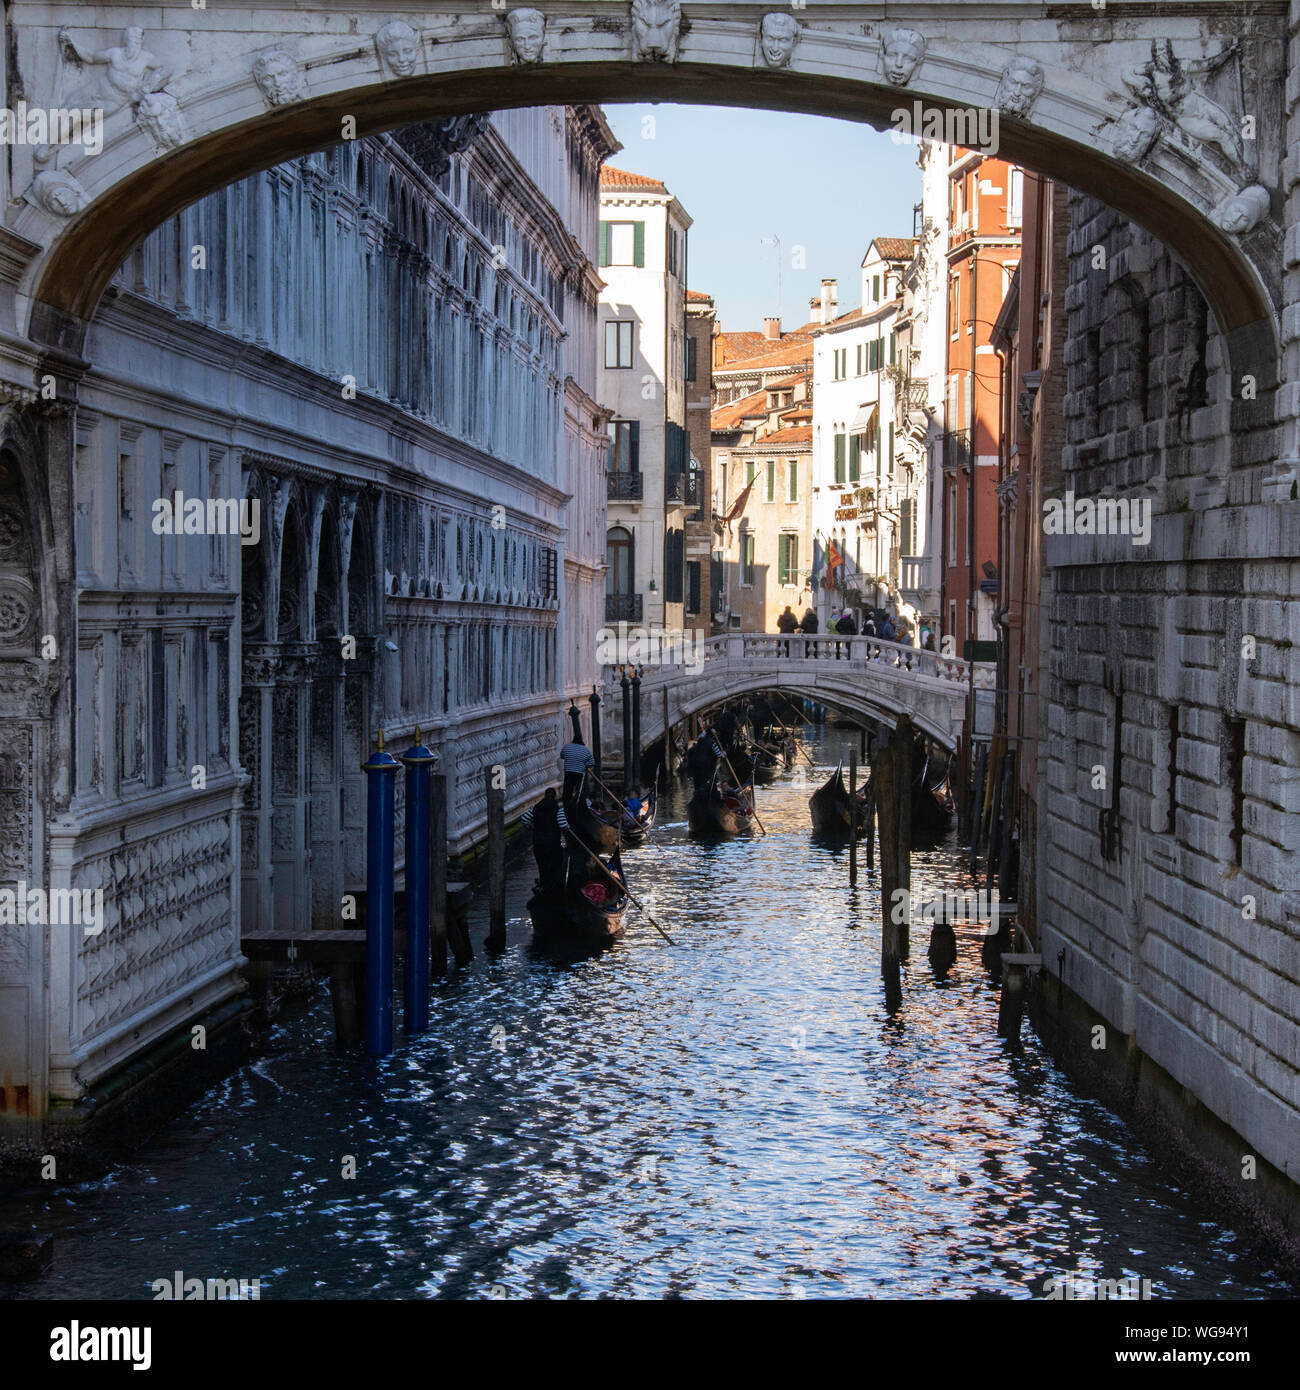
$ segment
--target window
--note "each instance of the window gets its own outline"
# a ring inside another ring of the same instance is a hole
[[[630,532],[622,527],[614,527],[607,532],[605,590],[607,596],[630,596],[634,591],[634,543]]]
[[[611,320],[605,324],[605,368],[631,368],[633,364],[633,337],[634,323],[629,320]]]
[[[643,221],[613,222],[601,221],[600,226],[600,265],[605,266],[626,266],[645,267],[644,238],[645,225]]]
[[[635,473],[639,471],[639,421],[611,421],[607,426],[608,441],[607,456],[607,471],[611,473]]]
[[[686,346],[685,380],[693,382],[697,380],[697,352],[698,340],[693,337],[688,337]]]
[[[901,555],[915,555],[915,516],[913,500],[909,497],[902,499],[900,506],[899,537],[899,547]]]
[[[756,475],[756,461],[752,460],[746,460],[746,485],[748,486],[754,483]]]
[[[755,559],[755,535],[751,532],[743,532],[740,538],[740,581],[743,586],[752,587],[754,581]]]
[[[881,342],[878,338],[871,341],[868,345],[868,371],[878,371],[881,366]]]
[[[873,301],[877,303],[881,300],[881,278],[878,274],[873,277]]]
[[[778,538],[778,583],[783,586],[796,586],[798,582],[798,535],[783,532]]]
[[[888,424],[888,438],[887,471],[892,479],[894,472],[895,438],[895,427],[892,421]]]
[[[895,333],[891,331],[888,341],[889,345],[889,353],[888,357],[889,365],[893,366],[896,362],[896,337]]]
[[[838,433],[834,435],[834,479],[836,484],[842,485],[846,482],[845,463],[845,442],[846,438],[844,434]]]
[[[951,566],[957,564],[957,498],[956,487],[954,483],[949,487],[948,498],[948,546],[947,563]]]
[[[864,344],[858,344],[856,348],[855,367],[856,375],[862,375],[864,372]]]
[[[766,488],[766,500],[773,503],[775,499],[776,481],[776,464],[774,460],[768,460],[767,465]]]
[[[949,328],[951,337],[955,339],[958,335],[960,323],[960,293],[961,283],[958,274],[951,276],[949,301],[950,307],[950,319]]]
[[[798,465],[796,460],[790,459],[787,464],[788,470],[788,502],[798,502],[798,476],[797,471]]]
[[[1006,224],[1009,228],[1015,228],[1022,225],[1023,187],[1023,170],[1013,167],[1009,172]]]
[[[833,350],[833,380],[844,380],[847,375],[847,348]]]
[[[851,484],[860,481],[861,471],[861,456],[863,435],[854,433],[849,440],[848,480]]]
[[[665,549],[664,553],[665,571],[664,599],[666,604],[682,604],[684,597],[685,554],[685,532],[679,528],[669,529],[665,537]]]
[[[701,583],[702,571],[701,562],[697,560],[686,561],[686,613],[697,616],[701,611]]]

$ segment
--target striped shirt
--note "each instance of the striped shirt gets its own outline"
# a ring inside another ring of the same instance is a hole
[[[590,749],[579,743],[571,742],[564,745],[561,750],[561,758],[565,773],[582,773],[594,765],[594,757]]]

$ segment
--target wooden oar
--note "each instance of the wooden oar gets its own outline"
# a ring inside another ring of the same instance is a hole
[[[654,927],[671,946],[676,944],[645,907],[641,900],[634,895],[628,886],[604,864],[599,855],[590,848],[575,831],[566,825],[564,829],[595,862],[608,879],[614,884],[643,911]]]

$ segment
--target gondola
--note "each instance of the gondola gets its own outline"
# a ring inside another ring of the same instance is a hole
[[[866,786],[858,790],[855,807],[851,807],[851,797],[843,780],[842,764],[809,799],[809,808],[815,834],[829,836],[848,836],[854,828],[860,832],[865,822]]]
[[[696,792],[687,806],[688,822],[693,833],[707,837],[731,837],[751,832],[753,824],[753,809],[752,786],[737,790],[730,787],[721,788],[716,785]]]
[[[934,756],[927,752],[923,739],[918,739],[913,747],[913,781],[911,801],[912,832],[916,838],[941,838],[951,827],[954,816],[953,800],[949,786],[950,755]]]
[[[596,852],[607,855],[615,852],[622,845],[618,827],[613,822],[613,815],[608,820],[597,814],[585,797],[580,797],[565,802],[565,810],[570,826],[579,839]]]
[[[611,944],[623,932],[625,911],[629,900],[625,885],[621,889],[609,876],[622,883],[623,872],[617,855],[610,861],[608,874],[601,870],[583,850],[570,848],[566,852],[566,870],[563,885],[548,893],[538,881],[527,905],[534,927],[535,937],[542,942],[565,942],[597,946]]]
[[[653,788],[645,798],[640,798],[640,810],[634,815],[625,804],[615,807],[605,803],[595,804],[588,802],[588,809],[595,818],[608,827],[617,828],[620,834],[622,847],[632,847],[644,843],[654,823],[657,810],[657,793]]]

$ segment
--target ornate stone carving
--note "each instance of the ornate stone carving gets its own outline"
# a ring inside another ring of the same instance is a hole
[[[1115,157],[1130,163],[1138,163],[1148,155],[1160,138],[1162,131],[1162,123],[1157,113],[1148,106],[1131,107],[1113,123],[1109,137],[1111,150]]]
[[[682,18],[680,0],[632,0],[631,13],[632,35],[632,54],[635,61],[676,62]]]
[[[253,65],[253,77],[267,102],[272,107],[290,104],[304,99],[307,94],[305,80],[296,60],[284,48],[276,48],[258,56]]]
[[[521,64],[532,64],[541,60],[545,39],[545,17],[542,12],[533,8],[524,7],[510,11],[505,20],[508,39],[514,59]]]
[[[896,86],[904,86],[910,83],[924,59],[926,48],[926,41],[923,35],[914,29],[900,26],[884,30],[881,35],[880,70],[887,81]]]
[[[995,98],[995,104],[1003,113],[1023,119],[1028,117],[1032,108],[1045,86],[1045,72],[1039,64],[1025,57],[1017,57],[1008,64],[1001,77]]]
[[[10,646],[26,642],[33,626],[36,608],[34,593],[30,584],[19,576],[9,575],[0,578],[0,644]]]
[[[1172,42],[1166,39],[1162,44],[1152,41],[1150,61],[1141,67],[1122,74],[1122,80],[1138,105],[1154,112],[1163,128],[1177,130],[1195,142],[1216,147],[1225,157],[1238,164],[1244,162],[1240,123],[1222,107],[1192,85],[1192,75],[1212,74],[1238,53],[1238,45],[1234,41],[1212,58],[1193,60],[1180,59],[1174,51]]]
[[[29,191],[29,197],[43,210],[52,216],[69,217],[81,211],[90,200],[89,195],[79,182],[70,174],[56,169],[44,171],[36,176]]]
[[[389,78],[404,78],[414,75],[417,71],[420,55],[420,39],[411,26],[398,18],[383,25],[375,34],[375,44],[379,56],[381,71]]]
[[[1222,230],[1232,235],[1243,235],[1251,231],[1270,215],[1271,198],[1268,190],[1261,185],[1251,185],[1222,200],[1210,214],[1210,220]]]
[[[185,143],[188,138],[183,116],[176,98],[166,91],[145,93],[135,105],[136,122],[152,137],[158,149],[171,149]]]
[[[70,104],[102,108],[106,117],[128,105],[135,105],[146,95],[157,92],[175,75],[162,66],[153,53],[144,48],[144,31],[135,25],[122,29],[119,45],[84,51],[77,46],[66,27],[59,30],[58,37],[61,54],[66,59],[82,66],[104,68],[90,82],[79,87],[70,99]]]
[[[769,68],[783,68],[788,66],[799,37],[800,26],[792,15],[783,10],[764,15],[759,26],[758,48],[763,61]]]

